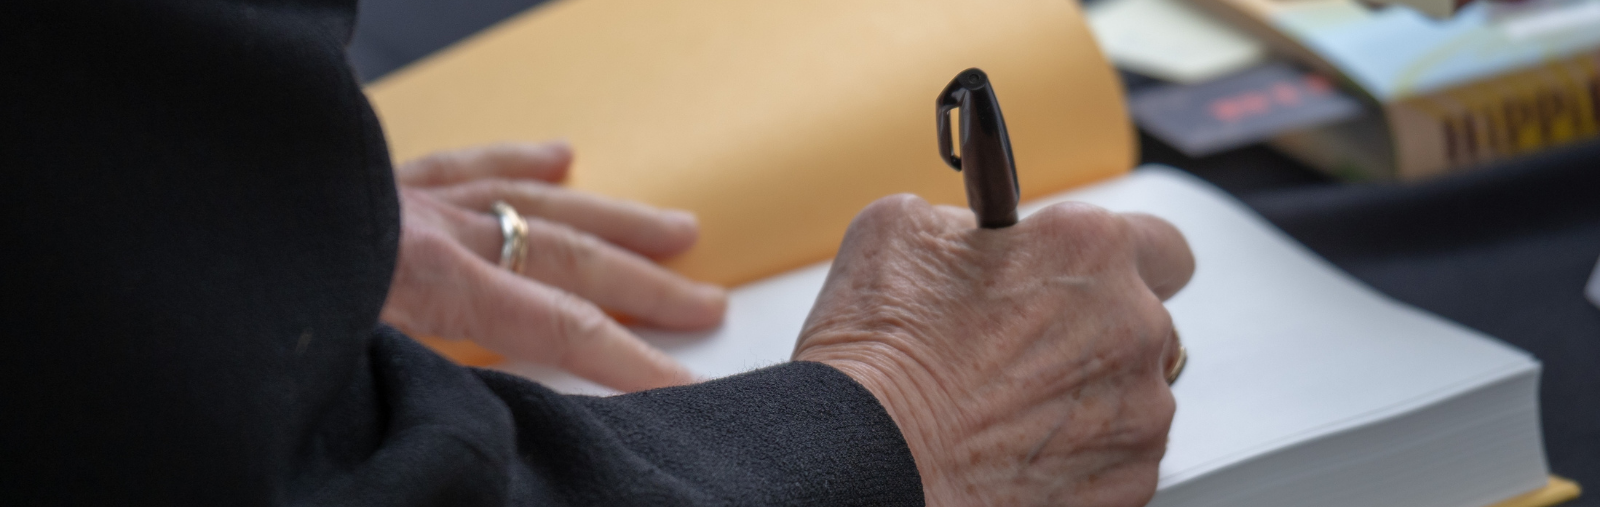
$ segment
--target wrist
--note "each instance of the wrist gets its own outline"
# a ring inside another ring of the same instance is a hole
[[[836,369],[850,377],[872,394],[896,424],[914,459],[929,505],[937,505],[936,499],[951,500],[950,491],[936,492],[944,489],[951,471],[945,462],[939,458],[941,449],[952,449],[953,426],[959,422],[960,415],[948,401],[944,388],[927,371],[916,367],[917,362],[908,354],[882,342],[868,342],[809,347],[797,352],[795,360],[820,362]]]

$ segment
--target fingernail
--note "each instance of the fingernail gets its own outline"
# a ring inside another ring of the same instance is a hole
[[[727,297],[727,292],[723,287],[712,284],[702,283],[697,286],[695,290],[701,298],[709,300],[725,300]]]
[[[684,210],[673,209],[663,210],[663,217],[669,222],[678,225],[693,227],[697,226],[698,222],[697,216],[694,213]]]
[[[704,312],[700,317],[700,324],[710,326],[722,322],[726,315],[728,300],[728,294],[726,290],[719,286],[708,284],[702,284],[695,288],[696,294],[703,304],[701,308]]]
[[[540,150],[542,156],[552,159],[569,159],[572,155],[573,150],[570,142],[565,138],[560,138],[548,141],[536,145],[536,149]]]

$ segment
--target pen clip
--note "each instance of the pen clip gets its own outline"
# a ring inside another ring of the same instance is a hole
[[[1017,205],[1021,195],[1008,133],[998,100],[986,73],[977,68],[969,68],[956,76],[937,98],[936,127],[941,158],[950,166],[963,174],[968,204],[977,218],[979,227],[994,229],[1007,227],[1017,222]],[[953,146],[957,141],[951,134],[951,110],[958,108],[961,112],[959,131],[960,152]]]
[[[942,159],[951,167],[958,172],[962,170],[961,160],[956,151],[951,133],[951,110],[959,108],[963,98],[967,91],[958,81],[952,81],[940,95],[938,99],[936,124],[939,147]]]

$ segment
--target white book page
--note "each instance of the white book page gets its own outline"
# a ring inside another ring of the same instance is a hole
[[[1086,201],[1116,211],[1139,211],[1166,218],[1185,234],[1198,261],[1193,281],[1167,304],[1190,355],[1188,367],[1174,389],[1178,407],[1167,454],[1161,465],[1160,487],[1164,489],[1271,450],[1392,416],[1537,366],[1529,355],[1467,328],[1388,299],[1323,261],[1224,193],[1184,173],[1169,168],[1147,167],[1120,179],[1028,203],[1024,214],[1066,200]],[[726,321],[719,329],[700,333],[638,332],[700,374],[715,378],[787,361],[804,320],[826,277],[826,262],[734,289]],[[561,392],[608,395],[608,390],[556,370],[525,364],[506,364],[501,369],[533,378]]]

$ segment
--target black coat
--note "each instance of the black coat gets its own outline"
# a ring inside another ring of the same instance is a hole
[[[354,0],[250,1],[123,0],[115,1],[11,0],[0,3],[0,206],[5,210],[0,361],[0,505],[221,505],[308,503],[333,505],[676,504],[921,504],[920,478],[897,428],[870,393],[834,369],[815,363],[788,364],[706,384],[607,398],[564,396],[515,377],[458,367],[377,321],[397,256],[398,203],[383,135],[342,53],[353,24]]]

